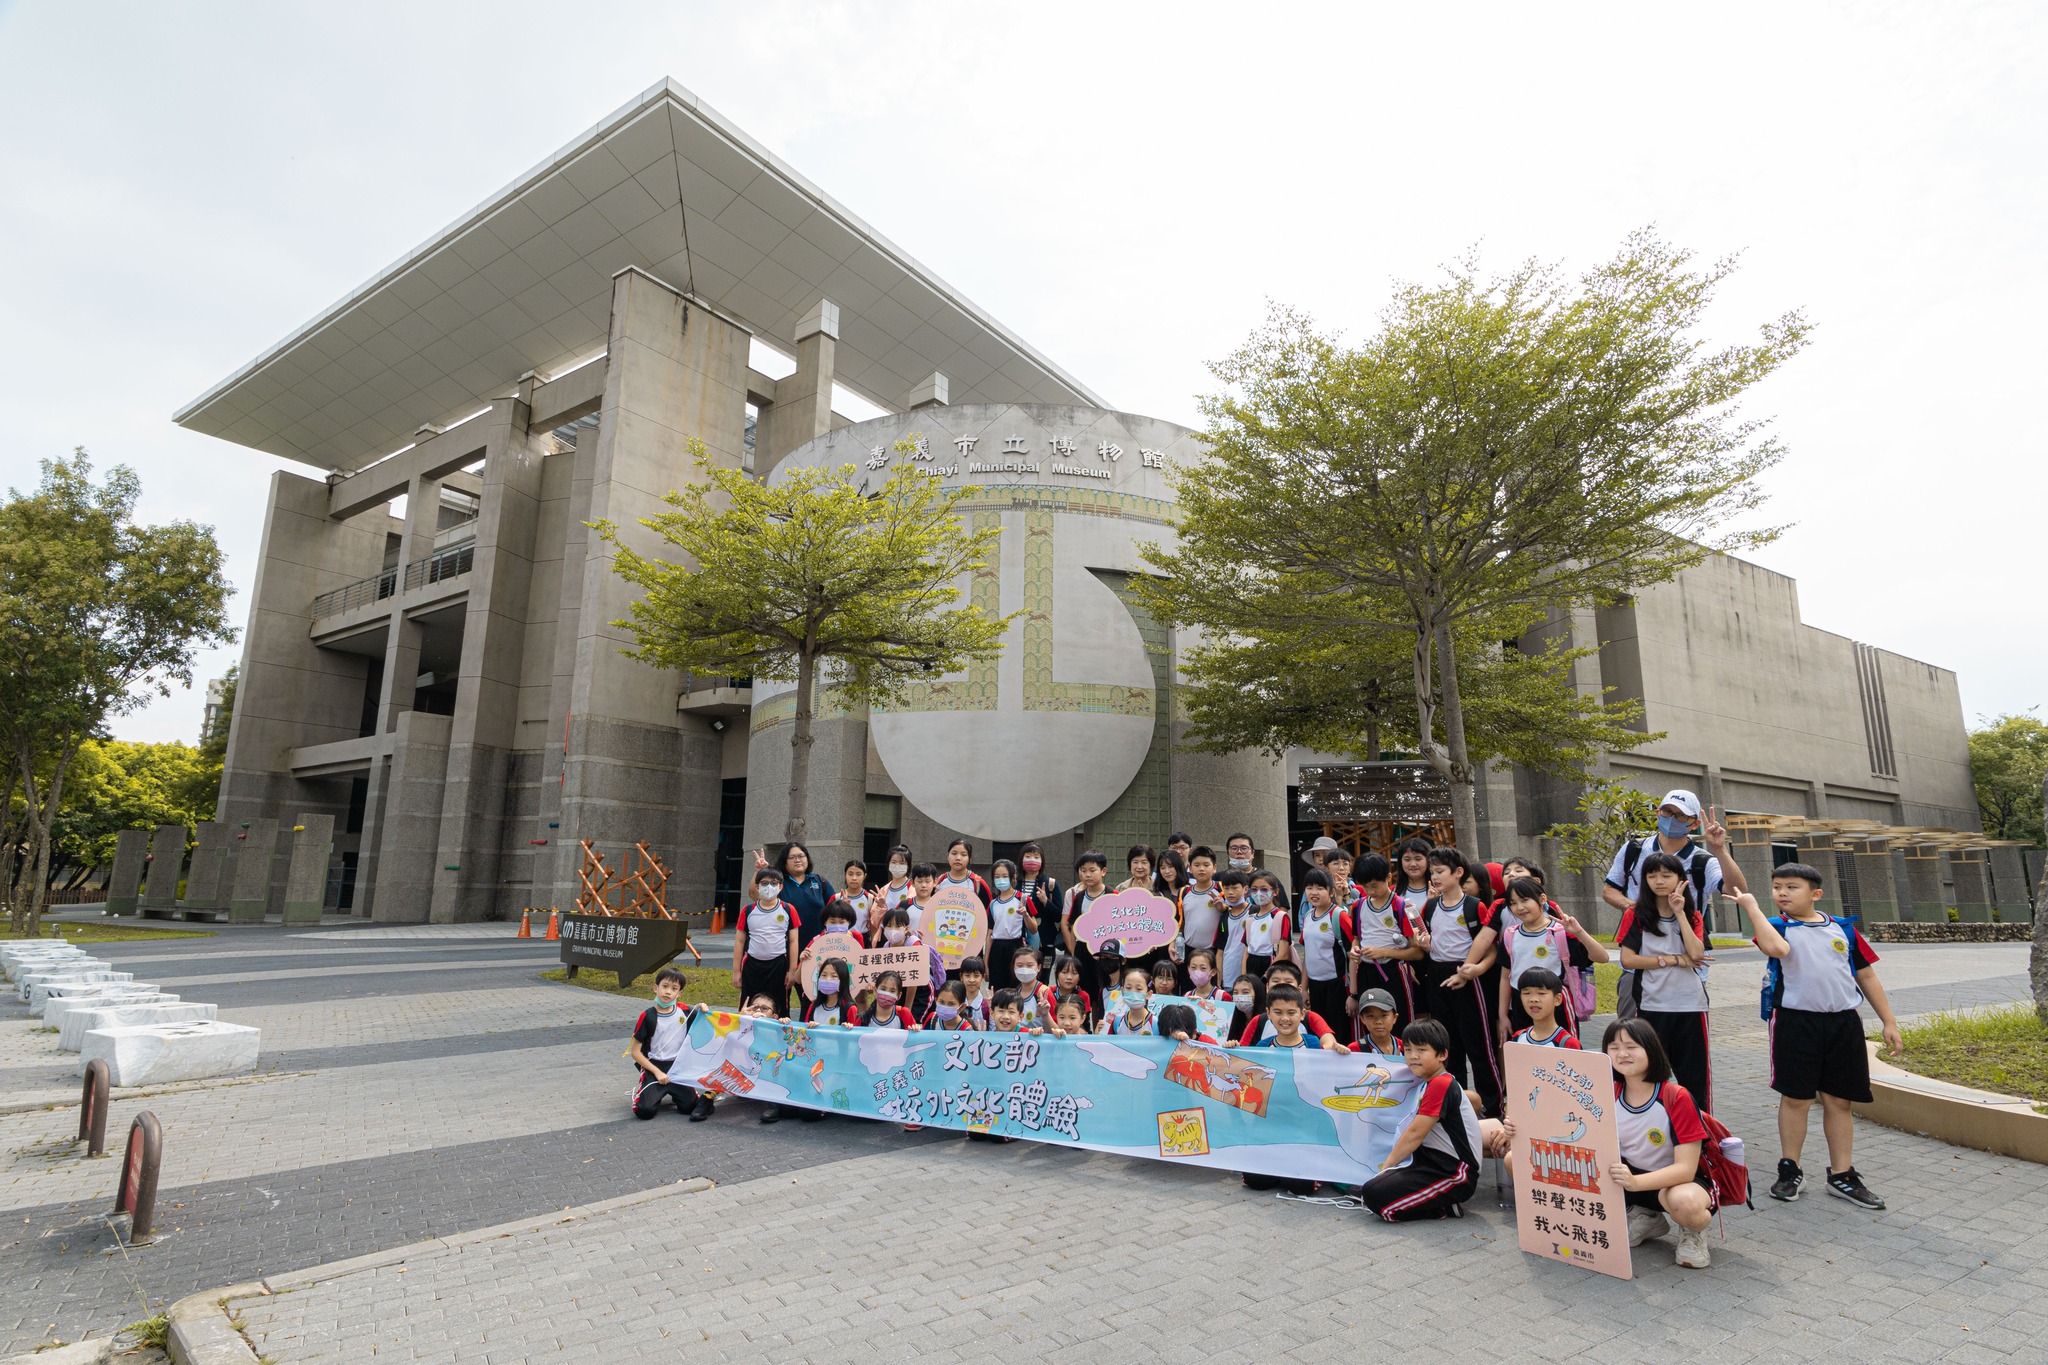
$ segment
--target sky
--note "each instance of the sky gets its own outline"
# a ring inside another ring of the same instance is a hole
[[[1797,578],[1807,623],[1957,671],[1967,721],[2040,706],[2048,670],[2039,527],[2048,481],[2037,403],[2048,353],[2038,319],[2048,312],[2048,7],[2022,4],[1396,5],[876,4],[74,4],[0,3],[0,486],[31,487],[40,461],[81,446],[142,476],[142,520],[194,519],[217,528],[244,618],[270,472],[288,462],[174,427],[169,415],[663,77],[676,78],[1117,407],[1196,425],[1210,371],[1279,302],[1357,338],[1370,333],[1391,292],[1475,248],[1493,270],[1532,258],[1584,269],[1646,224],[1705,259],[1741,256],[1706,325],[1724,343],[1795,307],[1815,324],[1810,348],[1745,399],[1787,446],[1759,521],[1791,527],[1752,559]],[[120,739],[196,739],[204,685],[238,657],[233,647],[197,659],[198,685],[117,718]]]

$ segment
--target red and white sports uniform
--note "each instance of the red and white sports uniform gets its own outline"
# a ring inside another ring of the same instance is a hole
[[[1478,1184],[1478,1155],[1483,1145],[1478,1120],[1462,1088],[1448,1072],[1440,1072],[1426,1082],[1417,1109],[1418,1116],[1437,1120],[1407,1164],[1385,1170],[1359,1188],[1363,1205],[1390,1223],[1449,1217],[1452,1206],[1469,1200]]]
[[[1707,1134],[1694,1101],[1684,1087],[1670,1080],[1663,1083],[1646,1103],[1639,1107],[1630,1106],[1625,1098],[1624,1081],[1616,1077],[1616,1115],[1621,1158],[1638,1173],[1655,1172],[1671,1165],[1677,1148],[1687,1143],[1706,1143]]]

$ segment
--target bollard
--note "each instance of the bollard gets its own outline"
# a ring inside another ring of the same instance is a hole
[[[151,1111],[141,1111],[131,1124],[113,1214],[128,1213],[131,1219],[130,1244],[148,1241],[152,1231],[162,1140],[160,1123]]]
[[[78,1140],[89,1140],[88,1157],[101,1157],[105,1155],[110,1082],[108,1065],[104,1060],[96,1058],[86,1064],[80,1104],[81,1109]]]

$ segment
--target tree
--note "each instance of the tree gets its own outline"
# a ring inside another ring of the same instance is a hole
[[[1591,786],[1582,793],[1577,807],[1584,818],[1579,822],[1554,824],[1545,836],[1558,840],[1562,846],[1561,862],[1566,871],[1576,872],[1605,865],[1615,848],[1655,827],[1658,806],[1650,796],[1625,781],[1609,780]]]
[[[126,828],[152,829],[161,824],[193,825],[213,818],[220,768],[200,748],[182,743],[147,743],[89,739],[81,745],[65,785],[61,809],[53,827],[53,863],[59,873],[68,865],[82,881],[84,874],[111,861],[118,832]]]
[[[2044,844],[2043,785],[2048,776],[2048,724],[2030,714],[2006,714],[1981,725],[1968,736],[1973,781],[1985,832],[1993,838],[2023,841],[2038,846]]]
[[[705,481],[666,498],[671,510],[641,521],[679,553],[679,563],[641,556],[621,541],[612,522],[593,523],[593,529],[616,550],[615,572],[645,592],[618,626],[632,632],[638,646],[626,653],[661,668],[796,682],[787,840],[806,837],[807,782],[816,692],[822,678],[836,700],[851,705],[897,698],[910,682],[938,677],[997,655],[1011,617],[995,617],[972,605],[955,608],[958,580],[983,566],[1001,528],[969,531],[955,513],[972,489],[951,490],[906,463],[873,496],[863,493],[856,468],[788,469],[769,483],[709,462],[701,442],[691,442]],[[895,444],[900,453],[915,448],[914,434]]]
[[[1611,259],[1575,281],[1534,262],[1487,281],[1468,258],[1437,285],[1399,288],[1376,336],[1351,348],[1285,308],[1212,370],[1225,389],[1203,399],[1209,457],[1175,471],[1180,539],[1147,555],[1154,568],[1187,591],[1177,622],[1211,626],[1201,602],[1222,599],[1217,629],[1259,598],[1286,618],[1370,622],[1400,633],[1408,650],[1421,754],[1449,780],[1460,842],[1470,848],[1475,825],[1474,758],[1459,661],[1461,627],[1614,598],[1670,578],[1712,552],[1767,542],[1773,529],[1708,535],[1762,499],[1754,478],[1782,455],[1763,423],[1741,417],[1735,400],[1804,346],[1808,325],[1794,312],[1763,326],[1758,342],[1709,351],[1692,333],[1733,262],[1695,270],[1690,255],[1639,231]]]
[[[13,931],[36,934],[46,898],[55,830],[68,774],[84,742],[100,734],[108,718],[141,706],[151,694],[168,696],[173,682],[189,685],[195,650],[230,643],[235,635],[225,616],[229,587],[221,571],[221,552],[210,528],[183,521],[152,527],[133,524],[140,483],[130,469],[116,465],[98,486],[82,447],[69,458],[42,462],[42,483],[29,495],[13,490],[0,510],[0,667],[10,684],[0,695],[0,733],[8,744],[10,813],[18,792],[22,806],[8,846],[21,846],[7,889]]]

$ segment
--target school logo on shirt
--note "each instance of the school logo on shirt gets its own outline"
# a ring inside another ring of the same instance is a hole
[[[1830,940],[1833,950],[1840,954],[1846,955],[1848,951],[1848,945],[1846,941],[1839,937],[1832,937]]]
[[[1546,943],[1536,947],[1533,954],[1538,958],[1544,958],[1548,956],[1550,952],[1549,945]]]
[[[1647,1131],[1647,1141],[1654,1147],[1664,1146],[1666,1139],[1664,1132],[1660,1129],[1653,1127]]]
[[[1382,915],[1382,922],[1385,927],[1391,929],[1396,927],[1396,922],[1395,917],[1390,913]]]

